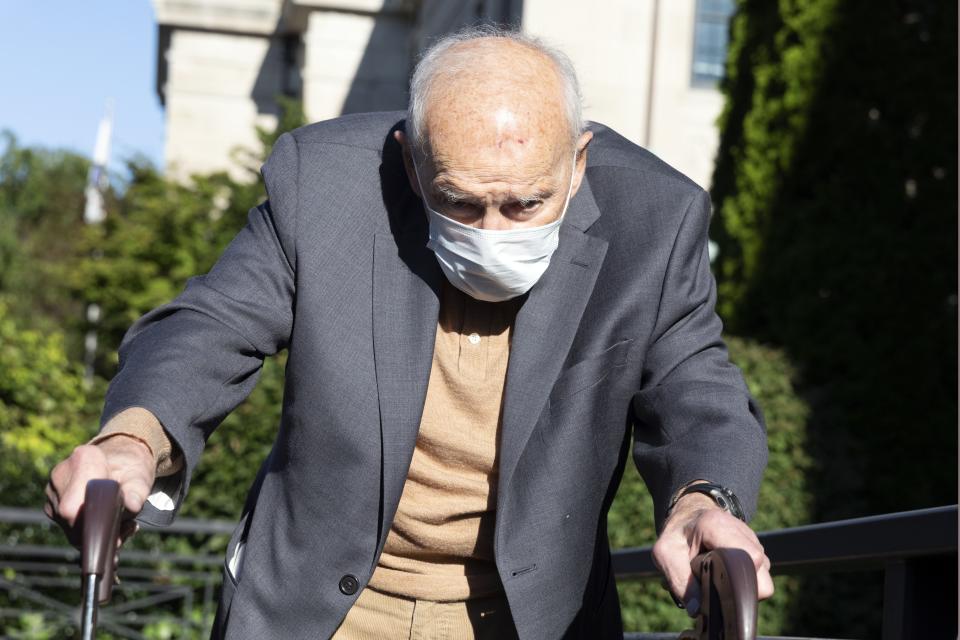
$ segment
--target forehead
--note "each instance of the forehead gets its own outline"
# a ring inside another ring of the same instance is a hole
[[[474,45],[449,55],[469,55],[469,65],[457,64],[456,58],[450,61],[451,72],[442,74],[435,79],[427,96],[423,130],[434,169],[438,177],[446,176],[530,183],[554,178],[560,158],[573,149],[560,78],[551,60],[538,51],[511,43]]]
[[[564,166],[562,160],[567,155],[561,152],[559,145],[551,144],[542,137],[521,132],[504,133],[498,141],[492,142],[489,136],[469,131],[463,131],[448,137],[442,137],[438,144],[432,145],[427,164],[429,168],[427,174],[433,190],[454,192],[461,197],[482,198],[486,196],[503,197],[544,197],[557,190],[563,179]]]

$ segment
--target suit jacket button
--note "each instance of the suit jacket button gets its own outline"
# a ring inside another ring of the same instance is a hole
[[[353,574],[346,574],[339,580],[339,590],[346,595],[352,595],[357,592],[359,585],[359,581]]]

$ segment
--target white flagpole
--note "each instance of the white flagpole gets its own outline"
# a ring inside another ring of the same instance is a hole
[[[106,112],[99,124],[88,181],[85,191],[85,200],[84,220],[86,224],[98,224],[103,222],[106,216],[103,198],[103,190],[108,186],[107,167],[109,162],[113,112],[113,102],[112,98],[107,101]],[[84,381],[88,386],[92,384],[97,346],[97,337],[96,326],[100,320],[101,308],[95,303],[88,303],[86,309],[86,318],[90,326],[85,336],[85,372]]]

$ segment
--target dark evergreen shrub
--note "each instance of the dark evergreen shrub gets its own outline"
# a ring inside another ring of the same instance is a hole
[[[814,471],[807,479],[814,522],[955,503],[957,498],[957,338],[957,3],[928,0],[873,2],[862,0],[742,0],[733,23],[721,141],[712,193],[716,212],[711,234],[721,247],[717,266],[722,314],[731,330],[783,348],[800,373],[800,391],[811,402],[806,434]],[[879,575],[870,578],[810,577],[794,610],[791,633],[872,637],[879,636]]]

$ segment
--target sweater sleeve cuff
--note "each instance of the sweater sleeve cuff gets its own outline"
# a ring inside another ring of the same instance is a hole
[[[183,457],[170,440],[158,419],[149,411],[140,407],[130,407],[118,413],[106,423],[98,435],[91,439],[87,444],[97,444],[116,435],[123,435],[137,439],[144,443],[150,450],[155,460],[157,477],[162,477],[174,474],[183,467]]]

